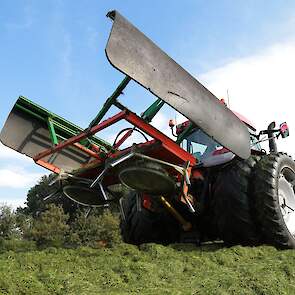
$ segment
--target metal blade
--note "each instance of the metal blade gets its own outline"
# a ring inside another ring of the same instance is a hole
[[[136,81],[155,95],[163,100],[198,126],[211,137],[240,157],[245,159],[249,157],[250,153],[250,136],[245,124],[240,121],[225,105],[221,104],[217,98],[191,75],[186,71],[141,32],[116,11],[113,11],[107,14],[113,21],[113,25],[106,49],[106,54],[109,61],[113,66]]]
[[[6,146],[20,153],[32,158],[39,153],[53,146],[52,143],[46,122],[45,122],[38,117],[34,116],[18,107],[18,103],[22,100],[19,98],[10,113],[0,133],[0,142]],[[89,161],[89,156],[74,147],[69,147],[51,156],[48,156],[43,159],[57,166],[66,171],[71,171],[80,167]]]

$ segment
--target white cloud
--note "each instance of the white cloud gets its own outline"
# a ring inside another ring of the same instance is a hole
[[[19,188],[29,188],[37,182],[43,174],[39,173],[29,172],[31,171],[26,170],[22,167],[10,167],[8,168],[4,168],[0,169],[0,187]]]
[[[27,163],[31,162],[32,164],[32,159],[31,159],[23,154],[17,152],[12,149],[7,147],[4,145],[0,143],[0,160],[13,160],[22,161]]]
[[[163,112],[159,112],[154,118],[151,123],[154,127],[161,131],[165,134],[170,137],[171,136],[171,132],[168,123],[169,123],[169,119],[173,119],[174,118],[169,118],[167,114]]]
[[[202,82],[219,98],[227,98],[227,89],[229,90],[230,102],[230,107],[250,119],[258,129],[264,129],[272,121],[280,123],[286,120],[290,128],[290,138],[279,140],[279,148],[294,156],[295,136],[294,96],[295,58],[295,42],[287,42],[289,43],[278,44],[266,49],[258,54],[231,62],[221,67],[204,74],[200,76]]]
[[[25,201],[24,202],[23,198],[18,198],[12,199],[6,198],[10,200],[9,201],[5,200],[6,201],[1,201],[1,198],[0,201],[0,206],[1,206],[5,205],[10,207],[15,210],[16,208],[20,207],[24,207],[25,203],[24,205]]]
[[[7,147],[0,143],[0,187],[13,188],[19,188],[28,189],[37,182],[40,177],[46,173],[32,172],[33,165],[35,165],[32,159],[11,149]]]

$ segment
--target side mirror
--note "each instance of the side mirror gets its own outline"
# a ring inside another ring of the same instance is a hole
[[[289,136],[289,130],[288,126],[286,122],[282,123],[280,125],[280,135],[283,137],[281,138],[285,138]]]
[[[176,124],[174,120],[172,119],[170,119],[169,122],[169,127],[171,128],[175,127]]]
[[[170,119],[169,122],[169,126],[171,130],[172,135],[175,137],[177,137],[177,132],[175,135],[174,128],[176,126],[176,122],[172,119]]]

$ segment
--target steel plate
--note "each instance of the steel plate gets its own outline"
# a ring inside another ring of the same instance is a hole
[[[250,138],[249,133],[244,123],[243,123],[207,89],[191,75],[179,65],[141,32],[116,11],[113,11],[107,14],[113,21],[112,30],[106,48],[106,54],[109,61],[113,66],[136,81],[155,95],[163,100],[198,126],[211,137],[240,157],[245,159],[250,156]]]
[[[8,117],[0,134],[0,142],[6,146],[20,153],[32,158],[39,153],[47,149],[52,147],[50,136],[47,125],[33,117],[21,111],[14,106]],[[49,162],[52,164],[57,166],[65,171],[69,172],[80,167],[84,164],[88,163],[90,159],[88,155],[73,146],[70,146],[50,156],[45,157],[42,159]]]

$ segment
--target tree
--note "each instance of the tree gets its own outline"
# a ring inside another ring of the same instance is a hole
[[[27,194],[27,199],[25,203],[26,206],[23,208],[20,207],[16,209],[18,213],[22,213],[27,215],[31,215],[36,218],[40,213],[44,211],[48,203],[53,203],[58,206],[58,205],[62,206],[64,212],[72,216],[76,212],[79,207],[79,205],[70,200],[60,192],[54,199],[49,199],[48,201],[44,201],[44,198],[50,194],[57,189],[57,184],[52,186],[49,185],[55,176],[55,174],[46,175],[42,176],[38,183],[29,190]]]
[[[69,226],[67,222],[69,218],[69,215],[65,214],[61,206],[57,206],[53,204],[49,204],[46,208],[46,211],[42,212],[39,216],[34,219],[32,225],[24,234],[25,238],[36,241],[38,246],[54,246],[58,247],[63,245],[66,239],[66,237],[69,231]]]
[[[16,215],[13,211],[11,207],[4,204],[0,205],[0,237],[4,239],[11,239],[20,236],[20,232],[17,225]]]

